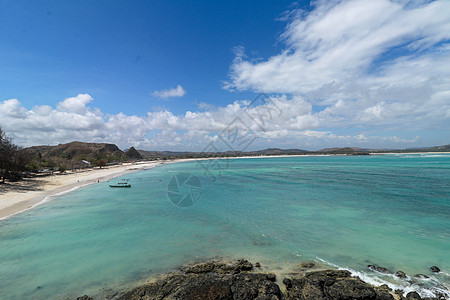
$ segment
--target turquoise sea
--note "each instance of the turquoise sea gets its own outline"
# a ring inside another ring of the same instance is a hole
[[[257,261],[281,274],[301,261],[314,261],[334,267],[347,268],[367,281],[380,284],[386,282],[391,286],[419,290],[423,296],[433,290],[448,291],[450,282],[450,154],[403,154],[363,156],[318,156],[236,159],[225,161],[195,161],[162,165],[149,170],[126,175],[132,189],[112,189],[107,182],[97,183],[60,196],[35,208],[0,222],[0,299],[73,299],[84,294],[104,296],[118,289],[192,261],[218,256],[247,258],[253,262]],[[376,264],[395,271],[402,270],[411,276],[418,273],[426,274],[430,279],[413,280],[414,286],[391,275],[384,275],[367,269],[367,264]],[[443,271],[434,275],[428,268],[437,265]]]

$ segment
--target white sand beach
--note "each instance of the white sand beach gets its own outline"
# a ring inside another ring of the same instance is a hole
[[[0,220],[29,209],[45,201],[47,197],[63,193],[71,190],[75,188],[104,181],[129,173],[152,168],[163,163],[161,162],[150,162],[130,163],[107,167],[82,170],[75,172],[67,172],[63,174],[54,175],[42,177],[29,178],[16,182],[9,182],[0,185]]]

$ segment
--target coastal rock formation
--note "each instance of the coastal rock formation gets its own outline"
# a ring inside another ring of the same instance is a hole
[[[374,264],[375,265],[368,265],[368,268],[372,270],[377,271],[381,273],[385,273],[387,274],[392,273],[392,271],[388,269]]]
[[[298,278],[286,278],[283,282],[286,286],[287,292],[286,299],[319,300],[329,300],[333,299],[340,300],[348,299],[385,300],[394,300],[393,296],[388,292],[383,289],[375,288],[357,278],[350,277],[350,271],[338,270],[326,270],[320,271],[309,272]]]
[[[406,300],[420,300],[422,299],[418,293],[416,292],[409,292],[406,296]]]
[[[255,270],[249,261],[241,259],[230,262],[214,260],[182,267],[175,272],[160,276],[151,282],[127,291],[116,293],[106,297],[122,300],[173,300],[177,299],[220,300],[248,300],[252,299],[261,300],[377,300],[393,300],[422,299],[417,292],[409,292],[404,298],[402,289],[394,292],[386,285],[375,287],[364,282],[356,277],[352,277],[350,272],[345,270],[306,270],[302,267],[282,280],[285,288],[284,294],[277,283],[275,273],[256,273],[262,269]],[[77,299],[81,300],[93,299],[86,295]]]
[[[305,263],[300,263],[299,266],[303,268],[312,268],[316,265],[315,264],[314,262],[303,262]]]
[[[440,268],[436,266],[431,266],[430,269],[431,271],[436,273],[440,272]]]
[[[405,272],[401,271],[398,271],[394,274],[398,277],[401,278],[405,278],[407,277]]]
[[[278,285],[274,282],[276,278],[274,274],[270,274],[248,273],[253,267],[251,263],[245,260],[239,260],[233,263],[228,263],[213,261],[182,268],[181,273],[168,275],[153,283],[136,288],[119,296],[120,300],[130,300],[141,299],[145,300],[162,299],[203,299],[207,300],[211,299],[248,299],[271,300],[282,299],[282,294]]]

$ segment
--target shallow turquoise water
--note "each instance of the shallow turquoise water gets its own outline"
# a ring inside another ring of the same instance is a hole
[[[0,222],[0,299],[61,299],[88,294],[96,294],[166,271],[193,260],[217,256],[244,257],[259,261],[276,269],[311,259],[350,269],[370,281],[388,280],[392,284],[407,287],[407,283],[366,270],[367,264],[374,263],[394,270],[402,270],[411,275],[422,273],[433,277],[429,280],[418,283],[423,285],[423,294],[441,284],[450,286],[450,154],[435,155],[334,156],[242,159],[230,160],[227,168],[218,172],[215,165],[209,162],[214,179],[204,172],[205,162],[190,162],[164,165],[147,171],[126,175],[132,185],[132,189],[110,189],[107,183],[100,183],[83,188],[57,198],[34,209]],[[172,178],[181,172],[196,176],[201,182],[201,196],[195,205],[183,208],[175,205],[168,199],[167,188]],[[433,275],[428,269],[432,265],[438,265],[443,272]],[[219,165],[226,167],[223,160]]]

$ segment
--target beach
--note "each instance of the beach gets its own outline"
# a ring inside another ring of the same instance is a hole
[[[25,178],[17,182],[10,182],[0,185],[0,220],[32,208],[47,201],[49,197],[59,195],[78,188],[92,184],[102,182],[133,172],[149,169],[163,163],[159,161],[151,161],[149,162],[126,163],[107,167],[86,169],[73,172],[69,171],[62,174],[29,178]]]

